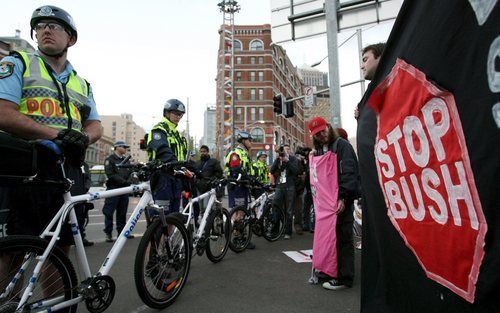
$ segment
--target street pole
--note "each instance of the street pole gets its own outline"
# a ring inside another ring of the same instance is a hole
[[[189,101],[189,97],[187,98],[186,107],[186,124],[187,142],[187,146],[189,150],[191,140],[190,136],[189,125],[189,106],[190,108]]]
[[[361,92],[361,99],[364,95],[365,91],[365,82],[362,70],[361,71],[362,62],[363,64],[362,57],[362,51],[363,47],[362,40],[362,31],[361,29],[357,29],[356,34],[357,32],[358,45],[359,61],[359,65]]]
[[[337,14],[338,0],[327,0],[325,2],[327,37],[329,68],[330,98],[330,103],[332,114],[332,123],[333,127],[341,127],[341,113],[340,92],[338,55],[337,40],[338,25],[337,18]]]

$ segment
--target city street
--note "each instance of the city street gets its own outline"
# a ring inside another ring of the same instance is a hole
[[[301,312],[358,312],[360,293],[360,252],[356,250],[356,280],[353,288],[337,291],[324,290],[320,285],[311,285],[307,282],[311,272],[311,263],[297,263],[286,255],[282,251],[296,251],[312,249],[313,234],[307,233],[301,236],[294,235],[291,240],[280,240],[271,244],[264,239],[254,237],[253,241],[257,246],[255,250],[249,250],[237,255],[229,250],[224,260],[217,264],[212,264],[204,255],[200,257],[196,255],[193,258],[188,280],[181,294],[173,305],[163,311],[170,312],[266,312]],[[108,308],[107,312],[157,312],[143,304],[136,292],[133,275],[133,262],[140,237],[128,241],[110,274],[116,282],[116,293],[112,305]],[[86,248],[92,270],[95,271],[113,244],[104,242],[102,207],[102,203],[96,202],[96,209],[90,212],[91,217],[88,229],[88,238],[97,242],[94,246]],[[138,223],[136,235],[144,233],[145,223]],[[138,199],[131,197],[129,207],[130,212]],[[81,303],[78,312],[86,312],[85,304]]]

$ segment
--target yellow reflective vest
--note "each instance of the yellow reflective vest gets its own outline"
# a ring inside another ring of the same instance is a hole
[[[242,172],[241,174],[243,175],[252,176],[254,175],[254,170],[251,159],[250,159],[248,155],[248,151],[244,148],[240,146],[238,146],[233,150],[228,153],[225,159],[225,172],[227,176],[228,176],[232,175],[230,166],[231,156],[234,152],[235,153],[237,154],[240,160],[240,168]]]
[[[258,181],[259,182],[265,185],[269,183],[269,169],[266,163],[259,161],[258,160],[255,164],[254,162],[255,174]]]
[[[181,136],[177,129],[177,126],[166,118],[164,117],[161,122],[154,126],[149,133],[147,142],[149,146],[149,144],[153,138],[153,131],[158,130],[162,131],[166,136],[168,145],[172,151],[175,156],[177,157],[177,161],[183,161],[187,160],[187,142],[185,138]],[[150,160],[156,160],[156,151],[148,150],[148,155]]]

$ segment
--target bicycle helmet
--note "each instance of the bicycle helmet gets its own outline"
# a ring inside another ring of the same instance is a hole
[[[30,25],[33,35],[33,30],[35,26],[40,20],[45,19],[49,19],[57,21],[64,25],[69,33],[73,36],[78,37],[77,29],[73,19],[69,13],[62,9],[55,6],[50,5],[46,5],[36,9],[33,13],[30,21]],[[31,34],[32,39],[33,38]]]
[[[180,100],[174,99],[171,99],[167,100],[164,106],[164,112],[177,111],[184,113],[186,112],[185,106]]]
[[[257,154],[257,158],[260,158],[262,156],[266,156],[267,157],[268,156],[266,152],[262,151]]]
[[[237,135],[237,142],[241,143],[244,139],[247,139],[252,140],[252,136],[248,132],[244,131],[240,131]]]

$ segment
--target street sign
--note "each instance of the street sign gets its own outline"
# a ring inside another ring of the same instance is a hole
[[[305,106],[308,107],[312,107],[314,104],[314,91],[315,87],[311,86],[306,86],[304,90],[304,94]]]

